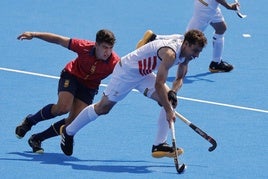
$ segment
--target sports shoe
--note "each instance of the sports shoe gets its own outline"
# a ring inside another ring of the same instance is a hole
[[[16,137],[20,139],[21,138],[23,138],[28,131],[31,130],[32,124],[30,124],[30,123],[27,119],[31,116],[33,115],[30,114],[26,117],[25,118],[21,124],[22,125],[17,126],[15,130]]]
[[[154,39],[155,41],[156,36],[157,35],[152,32],[154,31],[148,30],[144,33],[143,39],[142,37],[141,41],[140,39],[136,46],[136,50],[137,49],[146,44],[149,42],[153,41]]]
[[[213,62],[213,60],[210,64],[209,69],[209,71],[213,73],[220,72],[231,72],[229,71],[233,70],[233,66],[230,64],[224,61],[219,62],[221,63]]]
[[[65,155],[70,156],[72,155],[73,151],[73,136],[71,136],[66,133],[66,129],[65,125],[62,125],[60,129],[61,137],[61,148]]]
[[[153,145],[152,150],[152,156],[155,158],[159,158],[166,157],[173,158],[175,154],[175,152],[172,146],[171,148],[167,143],[163,143],[158,145],[157,146]],[[184,152],[182,148],[177,148],[177,150],[178,156],[182,154]]]
[[[44,151],[43,147],[42,149],[41,146],[41,141],[37,139],[35,139],[35,136],[37,135],[33,135],[29,138],[28,143],[32,149],[33,153],[37,153],[42,154]]]

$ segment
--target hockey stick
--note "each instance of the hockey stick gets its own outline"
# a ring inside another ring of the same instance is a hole
[[[248,16],[246,15],[245,15],[240,12],[240,8],[238,4],[237,7],[236,14],[241,18],[245,18]],[[236,1],[234,2],[239,4],[239,1],[238,0],[234,0]]]
[[[196,126],[191,122],[179,113],[175,111],[175,115],[179,118],[190,127],[197,133],[202,137],[212,144],[211,148],[210,146],[208,150],[210,152],[214,150],[215,150],[215,149],[217,146],[217,144],[215,140],[210,136],[209,136],[202,130]]]
[[[183,173],[186,168],[186,165],[185,164],[179,165],[178,154],[176,143],[175,132],[174,121],[172,121],[171,124],[171,129],[172,141],[172,145],[175,152],[174,158],[174,162],[176,169],[179,174]]]

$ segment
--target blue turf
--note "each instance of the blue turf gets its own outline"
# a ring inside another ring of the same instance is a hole
[[[1,116],[0,145],[0,172],[2,178],[118,178],[166,178],[177,177],[172,159],[155,159],[151,157],[150,153],[155,134],[159,107],[155,102],[148,100],[138,93],[133,92],[115,107],[108,116],[101,117],[96,121],[82,129],[75,137],[74,153],[72,157],[65,156],[59,148],[60,138],[54,138],[46,141],[42,144],[46,152],[42,155],[32,154],[27,142],[31,134],[45,129],[61,117],[38,124],[21,140],[17,139],[14,134],[15,128],[28,113],[35,112],[45,105],[57,101],[57,78],[64,65],[76,55],[60,47],[37,40],[20,42],[15,38],[24,31],[48,31],[72,37],[94,39],[96,31],[102,28],[108,28],[115,32],[117,39],[115,49],[119,55],[124,55],[134,49],[136,43],[143,34],[145,30],[149,28],[159,34],[183,33],[192,12],[192,1],[186,0],[162,2],[137,0],[133,1],[116,0],[91,2],[86,0],[70,1],[35,1],[31,0],[21,1],[1,1],[0,11],[1,33],[0,86],[0,112]],[[261,7],[267,4],[265,0],[253,1],[241,1],[241,11],[249,16],[244,19],[238,18],[235,13],[223,9],[228,26],[228,30],[225,36],[225,49],[224,58],[236,67],[231,73],[212,74],[208,72],[208,65],[210,61],[212,30],[210,26],[205,32],[210,42],[198,59],[190,64],[189,72],[185,80],[185,84],[179,93],[180,101],[177,110],[195,124],[217,140],[218,146],[216,150],[212,152],[206,151],[211,145],[178,119],[176,123],[176,130],[177,144],[185,149],[185,154],[179,158],[188,165],[187,171],[180,178],[268,178],[267,164],[268,158],[267,130],[268,94],[267,30],[266,9]],[[26,71],[55,76],[55,78],[38,76],[9,71],[10,69]],[[174,78],[175,68],[169,74],[169,85]],[[250,34],[251,38],[244,38],[241,34]],[[109,78],[102,82],[107,84]],[[102,96],[100,92],[96,100]],[[100,91],[105,88],[101,86]]]

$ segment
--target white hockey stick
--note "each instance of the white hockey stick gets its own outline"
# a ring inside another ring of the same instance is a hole
[[[243,15],[240,11],[240,8],[238,4],[237,7],[236,14],[241,18],[245,18],[248,16],[244,14]],[[237,0],[235,0],[235,3],[239,3],[239,1]]]

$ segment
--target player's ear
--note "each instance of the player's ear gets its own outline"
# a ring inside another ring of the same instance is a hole
[[[97,42],[95,42],[95,46],[98,46],[101,45]]]
[[[185,45],[188,46],[192,45],[187,41],[185,41]]]
[[[187,45],[188,47],[189,42],[186,40],[184,40],[182,45],[186,47]]]

